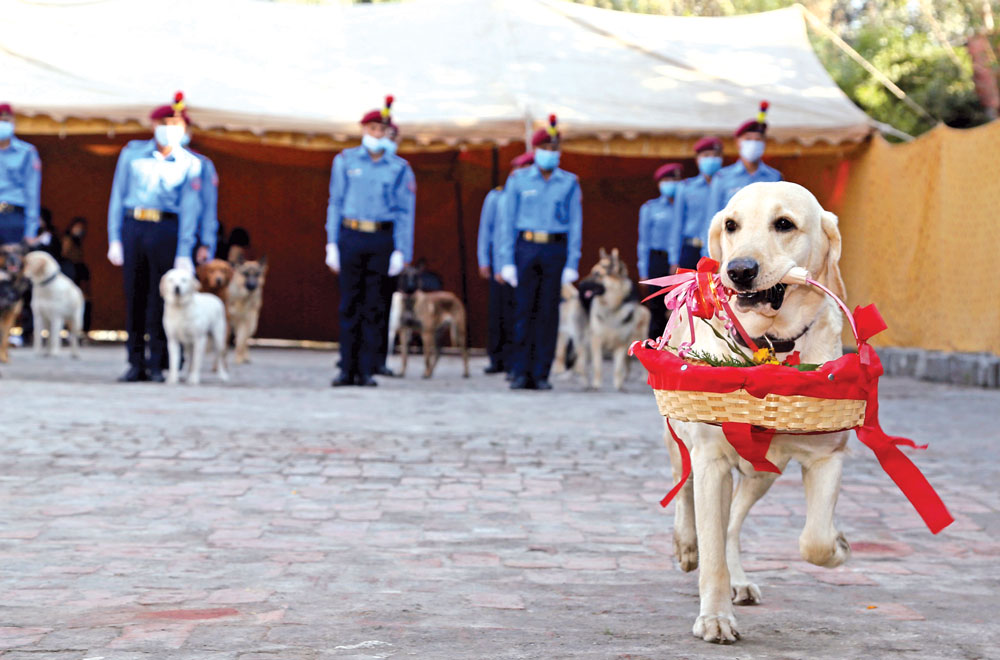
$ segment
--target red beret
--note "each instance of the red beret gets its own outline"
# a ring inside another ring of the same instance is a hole
[[[758,132],[762,134],[766,134],[767,125],[766,123],[762,123],[756,120],[748,120],[738,127],[734,133],[734,137],[739,137],[747,132]]]
[[[554,137],[549,132],[547,128],[541,128],[534,132],[531,143],[533,148],[543,144],[547,144],[555,142],[559,140],[561,135],[558,131]]]
[[[722,142],[718,138],[706,136],[697,141],[694,145],[693,149],[696,154],[706,150],[717,149],[722,150],[723,148]]]
[[[361,124],[374,123],[383,123],[384,119],[381,110],[376,109],[368,112],[363,116],[360,122]]]
[[[13,115],[14,113],[12,108],[10,104],[4,103],[0,105],[0,114],[8,114]]]
[[[512,159],[511,164],[512,167],[515,168],[526,166],[534,163],[534,155],[532,151],[528,151]]]
[[[176,113],[172,105],[165,105],[155,108],[150,114],[150,119],[155,120],[163,119],[176,116]],[[180,115],[186,123],[190,123],[189,117],[185,110],[181,110]]]
[[[677,163],[669,163],[658,168],[654,174],[654,181],[658,181],[675,173],[679,176],[682,171],[682,166]]]

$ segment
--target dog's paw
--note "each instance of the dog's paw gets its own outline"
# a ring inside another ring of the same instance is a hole
[[[835,568],[845,563],[851,557],[851,548],[843,533],[838,533],[836,537],[832,543],[819,543],[811,542],[804,537],[800,539],[800,550],[802,558],[811,563],[827,568]]]
[[[220,371],[218,374],[219,380],[222,382],[229,382],[230,378],[228,372],[224,371]]]
[[[692,629],[693,635],[705,641],[720,644],[731,644],[740,638],[734,617],[730,615],[703,615],[698,617]]]
[[[696,569],[699,563],[697,544],[694,542],[688,542],[680,540],[675,534],[674,539],[674,553],[680,569],[685,572],[690,572]]]
[[[736,605],[756,605],[763,601],[759,587],[755,584],[750,582],[742,584],[735,584],[731,585],[732,591],[732,602]]]

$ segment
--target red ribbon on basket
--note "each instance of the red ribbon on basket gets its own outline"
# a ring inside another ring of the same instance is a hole
[[[873,452],[883,469],[911,503],[932,533],[936,534],[954,521],[941,499],[922,473],[898,447],[903,446],[924,450],[928,445],[918,445],[908,438],[890,436],[881,429],[878,417],[878,379],[884,372],[877,353],[866,341],[887,328],[886,324],[875,306],[856,307],[852,314],[843,302],[818,282],[808,281],[830,295],[845,312],[858,344],[858,353],[846,355],[824,365],[814,372],[799,372],[792,367],[773,365],[751,368],[727,367],[704,367],[688,365],[679,357],[661,349],[674,326],[669,324],[656,349],[635,344],[631,348],[649,372],[649,384],[656,389],[731,392],[742,388],[759,399],[769,392],[788,395],[796,394],[835,399],[863,399],[867,403],[863,424],[853,429],[859,440]],[[668,288],[653,295],[669,295],[668,308],[674,309],[706,306],[729,313],[735,327],[741,329],[735,318],[722,303],[718,283],[706,293],[705,284],[711,276],[701,277],[711,268],[717,269],[719,264],[702,259],[697,270],[645,282],[649,284],[665,284]],[[741,457],[751,463],[756,470],[781,472],[765,457],[775,431],[741,423],[722,423],[722,429],[727,439]],[[691,474],[691,461],[687,448],[667,419],[667,427],[681,455],[682,475],[680,480],[660,502],[665,508],[681,489]]]

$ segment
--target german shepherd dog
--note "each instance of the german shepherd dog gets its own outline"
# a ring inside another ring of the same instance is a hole
[[[602,364],[605,351],[610,351],[614,365],[613,381],[615,389],[621,391],[628,374],[627,351],[632,342],[644,339],[649,327],[651,313],[639,300],[638,286],[629,278],[627,265],[621,260],[617,247],[609,254],[601,247],[599,261],[592,269],[589,275],[580,282],[579,290],[584,306],[589,306],[587,329],[586,333],[589,340],[589,360],[592,372],[591,389],[600,389],[602,381]],[[582,344],[580,353],[583,362],[587,360],[587,346]]]
[[[420,333],[425,359],[424,378],[431,377],[440,355],[437,339],[437,332],[447,326],[450,332],[451,345],[461,348],[463,360],[463,377],[469,378],[468,349],[466,335],[467,320],[465,306],[455,294],[445,291],[425,291],[421,287],[424,269],[421,265],[404,269],[400,276],[399,290],[393,296],[394,306],[398,300],[401,307],[398,324],[401,350],[401,376],[405,376],[410,340],[414,332]]]
[[[15,243],[3,245],[0,249],[0,362],[8,362],[9,357],[8,352],[10,331],[19,316],[23,306],[24,295],[30,287],[30,282],[23,274],[23,258],[26,250],[22,244]]]
[[[226,302],[227,318],[230,330],[235,339],[235,363],[240,364],[249,362],[248,347],[248,340],[256,332],[263,298],[263,290],[268,269],[266,255],[255,261],[244,261],[241,257],[233,266],[234,273],[229,284]]]

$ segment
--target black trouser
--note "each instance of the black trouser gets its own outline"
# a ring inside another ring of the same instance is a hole
[[[137,221],[131,218],[125,218],[122,229],[122,238],[124,258],[123,273],[126,302],[126,328],[128,335],[126,346],[129,364],[135,367],[161,370],[165,356],[166,340],[162,322],[164,304],[159,289],[160,278],[172,267],[176,254],[178,235],[178,224],[176,219],[165,219],[158,222]],[[146,334],[149,338],[149,354],[147,360],[146,351]]]
[[[696,269],[698,261],[700,260],[702,247],[688,244],[686,240],[682,247],[679,263],[679,268]]]
[[[667,320],[667,313],[664,303],[664,298],[660,296],[651,300],[647,303],[651,311],[651,317],[649,329],[649,337],[658,338],[664,331]],[[667,251],[649,250],[649,265],[648,274],[651,279],[669,275],[670,260]]]
[[[390,256],[394,247],[392,231],[366,233],[342,227],[338,244],[340,255],[341,268],[339,278],[341,300],[339,300],[341,368],[347,375],[366,377],[374,374],[377,364],[379,348],[383,345],[386,337],[384,317],[388,314],[383,295]]]
[[[548,378],[554,356],[558,330],[559,309],[562,272],[566,264],[567,250],[566,243],[534,243],[518,238],[515,250],[515,259],[517,270],[517,286],[514,290],[515,308],[510,370],[514,378],[526,376],[537,382]]]
[[[513,295],[514,289],[505,283],[500,283],[494,280],[492,270],[489,283],[488,324],[487,351],[491,366],[495,369],[503,371],[509,368],[510,364],[509,355],[513,332],[512,324],[513,308]]]

